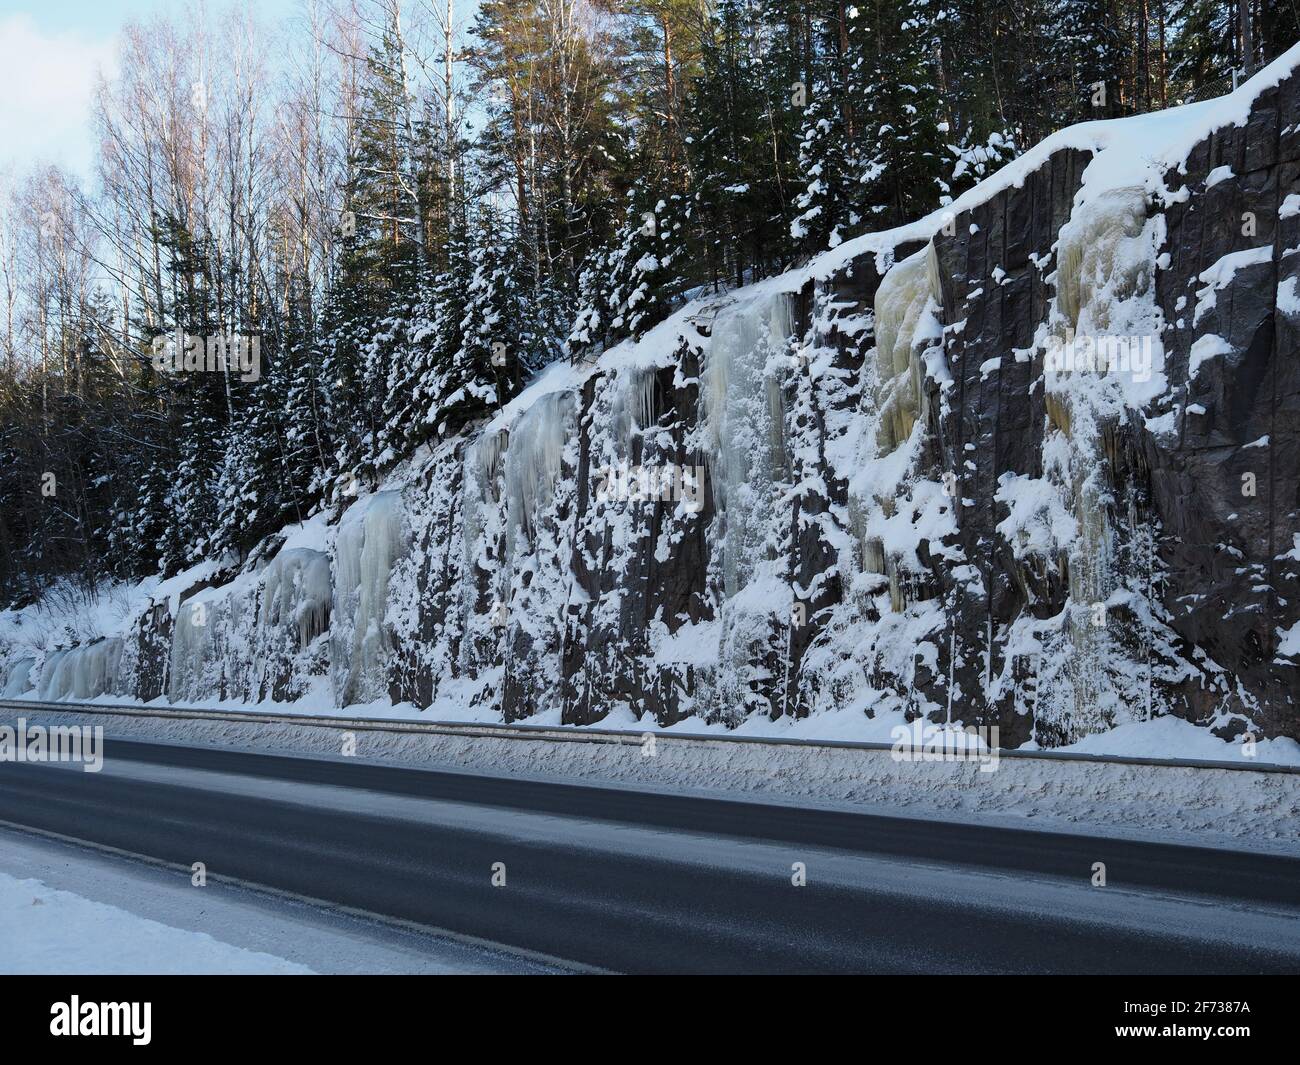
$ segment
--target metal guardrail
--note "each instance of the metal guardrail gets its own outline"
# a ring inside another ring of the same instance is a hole
[[[47,702],[20,699],[0,701],[0,710],[66,712],[178,720],[201,720],[317,727],[334,731],[366,731],[576,743],[593,743],[640,746],[645,736],[652,735],[657,743],[690,742],[697,743],[769,745],[888,752],[897,746],[887,742],[785,737],[742,736],[731,734],[620,730],[586,726],[555,726],[482,722],[428,721],[217,710],[184,707],[166,708],[126,704]],[[1300,774],[1300,766],[1242,760],[1192,760],[1048,750],[998,749],[998,757],[1013,760],[1040,760],[1290,774]],[[975,751],[969,761],[976,761]]]

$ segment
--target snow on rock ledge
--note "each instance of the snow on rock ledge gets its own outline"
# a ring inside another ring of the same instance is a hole
[[[1228,97],[1138,118],[1083,124],[1058,133],[929,219],[846,243],[799,271],[689,305],[641,339],[609,350],[593,365],[551,367],[485,425],[423,451],[310,545],[290,540],[218,587],[188,590],[141,620],[126,642],[122,682],[146,695],[149,658],[167,645],[172,699],[297,699],[304,677],[328,676],[338,705],[398,698],[449,716],[672,723],[692,715],[723,723],[833,712],[998,726],[1002,745],[1058,746],[1165,715],[1208,726],[1225,739],[1246,733],[1300,737],[1300,550],[1300,318],[1293,305],[1300,265],[1300,82],[1295,48]]]

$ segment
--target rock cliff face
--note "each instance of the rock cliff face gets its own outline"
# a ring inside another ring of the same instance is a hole
[[[941,213],[900,231],[858,239],[794,274],[691,305],[643,339],[581,367],[555,366],[488,424],[419,454],[309,547],[272,544],[229,582],[155,607],[127,635],[115,687],[143,698],[293,698],[327,678],[338,705],[390,697],[446,714],[481,713],[579,723],[700,717],[724,722],[843,709],[999,726],[1003,745],[1058,745],[1116,725],[1169,713],[1232,735],[1300,735],[1300,78],[1291,53],[1231,97],[1156,116],[1076,127],[1057,135]]]

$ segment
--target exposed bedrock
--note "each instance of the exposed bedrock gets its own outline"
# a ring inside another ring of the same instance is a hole
[[[1183,165],[1119,168],[1082,134],[930,223],[867,239],[803,271],[695,304],[637,344],[614,349],[589,368],[556,367],[492,421],[417,454],[308,547],[271,543],[237,572],[153,605],[118,648],[101,647],[81,660],[26,663],[42,690],[80,692],[98,683],[145,698],[295,699],[314,686],[341,705],[390,698],[453,713],[585,723],[794,716],[834,710],[999,726],[1003,745],[1059,745],[1116,725],[1173,713],[1223,734],[1300,735],[1300,81],[1293,74],[1257,96],[1245,124],[1224,126],[1190,150]]]
[[[473,440],[444,445],[407,493],[421,571],[403,639],[429,681],[400,693],[426,704],[444,695],[495,707],[509,720],[540,712],[574,723],[649,715],[664,723],[694,712],[725,721],[849,707],[1000,726],[1004,742],[1058,744],[1115,724],[1170,712],[1221,730],[1295,734],[1296,659],[1282,652],[1297,621],[1297,343],[1284,295],[1296,269],[1300,211],[1284,208],[1296,185],[1294,78],[1259,98],[1249,124],[1214,135],[1159,184],[1122,186],[1087,179],[1094,152],[1073,146],[1055,152],[1021,181],[948,218],[928,244],[908,230],[800,287],[761,286],[693,312],[674,351],[647,343]],[[1060,351],[1119,352],[1120,367],[1061,364]],[[702,469],[702,491],[681,490],[680,471]],[[1255,255],[1242,268],[1217,263],[1242,250]]]
[[[1168,268],[1157,274],[1157,295],[1167,324],[1172,383],[1177,385],[1165,432],[1140,434],[1137,446],[1149,473],[1154,509],[1161,522],[1160,556],[1167,570],[1162,601],[1180,638],[1218,666],[1212,683],[1185,685],[1181,693],[1188,716],[1207,720],[1226,705],[1256,719],[1270,732],[1298,735],[1300,620],[1300,303],[1295,298],[1300,265],[1300,83],[1295,75],[1259,96],[1247,125],[1226,127],[1199,144],[1189,155],[1185,173],[1169,175],[1169,186],[1187,188],[1188,197],[1166,209]],[[1286,631],[1291,630],[1290,656],[1283,655]]]

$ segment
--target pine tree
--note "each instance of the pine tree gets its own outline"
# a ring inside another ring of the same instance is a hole
[[[799,144],[799,168],[805,185],[795,201],[796,216],[790,230],[792,237],[810,253],[837,246],[845,239],[858,231],[863,222],[861,185],[856,150],[849,145],[850,130],[845,126],[841,105],[830,98],[821,96],[808,103]]]
[[[1256,37],[1259,42],[1262,64],[1270,63],[1300,40],[1300,8],[1291,0],[1259,0]]]
[[[361,110],[356,123],[344,192],[344,213],[341,228],[345,241],[340,259],[341,286],[355,294],[369,312],[377,314],[387,293],[414,291],[424,260],[423,202],[420,191],[428,186],[416,163],[425,156],[422,143],[431,136],[425,124],[413,122],[405,75],[405,59],[399,27],[390,22],[367,56],[361,93]]]
[[[1184,0],[1175,8],[1174,15],[1178,28],[1172,44],[1172,76],[1181,94],[1193,98],[1208,86],[1212,91],[1224,92],[1231,86],[1232,73],[1239,65],[1237,34],[1237,4],[1224,4],[1219,0]]]
[[[622,44],[602,20],[588,18],[593,8],[575,0],[481,0],[473,30],[480,43],[472,55],[487,119],[478,144],[486,194],[506,195],[514,201],[517,248],[524,254],[528,270],[519,274],[529,284],[536,307],[561,304],[576,291],[581,265],[590,252],[608,243],[616,224],[617,185],[630,181],[623,131],[629,109],[619,79],[618,49]]]
[[[366,377],[363,350],[375,325],[372,313],[357,298],[356,290],[342,283],[338,283],[326,293],[323,306],[317,361],[321,367],[322,395],[330,445],[322,486],[324,499],[337,498],[340,485],[350,491],[366,471],[370,455],[367,441],[374,426],[371,416],[373,407],[368,398],[374,384]]]
[[[1012,160],[1019,154],[1014,136],[1011,130],[993,131],[981,142],[970,127],[964,127],[954,138],[946,125],[940,127],[940,132],[949,135],[946,147],[948,169],[941,179],[942,203],[949,203]]]
[[[444,252],[446,267],[426,284],[411,311],[405,347],[390,370],[386,399],[385,446],[402,455],[447,428],[445,404],[454,389],[453,376],[462,337],[461,326],[466,313],[473,270],[465,241],[456,227],[450,236]]]
[[[216,481],[224,442],[233,411],[231,374],[219,366],[228,332],[228,308],[221,306],[219,295],[230,288],[231,277],[223,276],[209,239],[195,237],[183,220],[168,216],[160,221],[160,244],[169,254],[167,265],[172,299],[164,309],[166,329],[153,338],[156,343],[165,338],[168,368],[161,377],[171,422],[167,442],[174,460],[163,459],[156,476],[165,484],[161,554],[165,572],[172,572],[208,558],[217,524]]]
[[[1034,60],[1044,45],[1042,25],[1043,0],[1025,0],[1013,17],[1005,9],[977,0],[939,0],[929,18],[933,50],[935,81],[940,100],[939,132],[944,146],[943,202],[949,202],[1017,156],[1029,129],[1039,130],[1055,121],[1050,99],[1054,90],[1046,80],[1042,64]]]
[[[861,232],[898,226],[935,208],[944,192],[945,146],[941,137],[942,109],[933,62],[933,31],[924,0],[872,0],[862,5],[834,6],[817,22],[815,77],[801,135],[799,158],[804,187],[796,203],[799,213],[790,231],[808,254],[833,246]]]
[[[943,143],[940,135],[941,107],[932,60],[933,42],[923,0],[875,0],[874,4],[850,18],[848,37],[855,51],[853,84],[863,150],[856,161],[866,215],[873,220],[872,229],[904,224],[934,209],[940,199],[943,167]]]
[[[1064,116],[1067,122],[1115,117],[1130,111],[1132,101],[1124,98],[1124,79],[1129,67],[1129,43],[1120,25],[1116,5],[1110,0],[1059,0],[1055,18],[1055,34],[1049,59],[1064,77],[1067,95]]]
[[[258,542],[287,523],[302,521],[308,511],[318,467],[313,447],[310,409],[295,411],[295,397],[303,393],[302,341],[289,337],[282,351],[264,337],[247,337],[243,343],[256,343],[256,374],[242,375],[234,385],[237,398],[234,416],[228,428],[215,481],[216,523],[210,550],[217,555],[233,554],[241,558]]]
[[[291,303],[278,363],[283,382],[284,404],[281,418],[286,475],[303,507],[310,509],[311,502],[323,496],[327,475],[327,455],[332,451],[329,430],[327,384],[322,363],[322,353],[317,336],[317,324],[311,317],[309,303],[301,297]]]

